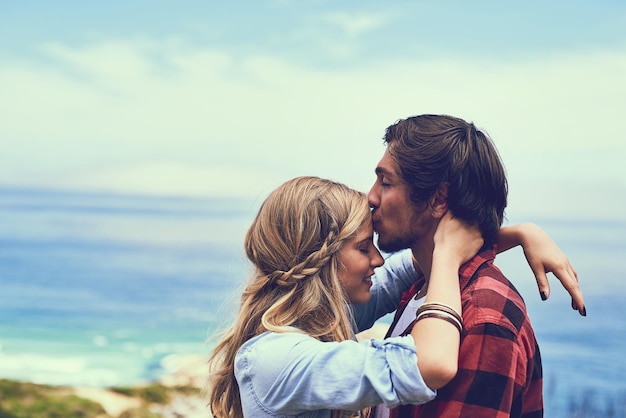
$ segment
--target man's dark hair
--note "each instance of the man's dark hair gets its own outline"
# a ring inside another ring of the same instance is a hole
[[[508,188],[505,170],[495,146],[489,137],[471,124],[459,118],[446,115],[420,115],[401,120],[387,128],[384,138],[391,156],[399,166],[400,175],[410,188],[410,198],[415,204],[424,205],[443,182],[448,183],[448,208],[454,216],[472,225],[477,225],[481,231],[486,244],[490,245],[495,243],[499,229],[502,224],[507,200]]]

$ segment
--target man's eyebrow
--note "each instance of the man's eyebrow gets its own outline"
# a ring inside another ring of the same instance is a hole
[[[375,173],[378,175],[385,175],[390,177],[394,175],[394,173],[385,168],[378,166],[375,169]]]

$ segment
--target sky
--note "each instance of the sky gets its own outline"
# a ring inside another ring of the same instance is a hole
[[[506,165],[510,187],[508,217],[533,219],[542,217],[612,219],[626,219],[626,1],[530,1],[518,3],[495,1],[354,1],[270,0],[222,2],[208,1],[120,1],[100,2],[35,0],[0,4],[0,188],[51,189],[174,196],[263,198],[283,181],[299,175],[318,175],[367,191],[374,180],[374,167],[385,150],[382,138],[386,127],[405,117],[425,113],[449,114],[471,121],[491,135]]]

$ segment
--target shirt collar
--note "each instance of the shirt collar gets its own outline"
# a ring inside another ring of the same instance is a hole
[[[478,254],[474,256],[471,260],[461,266],[459,270],[459,274],[460,286],[462,290],[468,285],[471,278],[483,263],[493,264],[496,254],[496,244],[490,247],[486,246],[482,248]]]

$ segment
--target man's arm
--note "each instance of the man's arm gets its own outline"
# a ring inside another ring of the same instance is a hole
[[[583,295],[578,280],[577,273],[567,257],[545,231],[533,223],[525,223],[510,226],[502,227],[498,236],[497,247],[498,253],[506,251],[516,246],[521,245],[528,263],[535,276],[541,297],[545,301],[550,295],[550,288],[546,273],[552,272],[571,296],[573,309],[578,310],[581,315],[586,316],[586,310]]]

